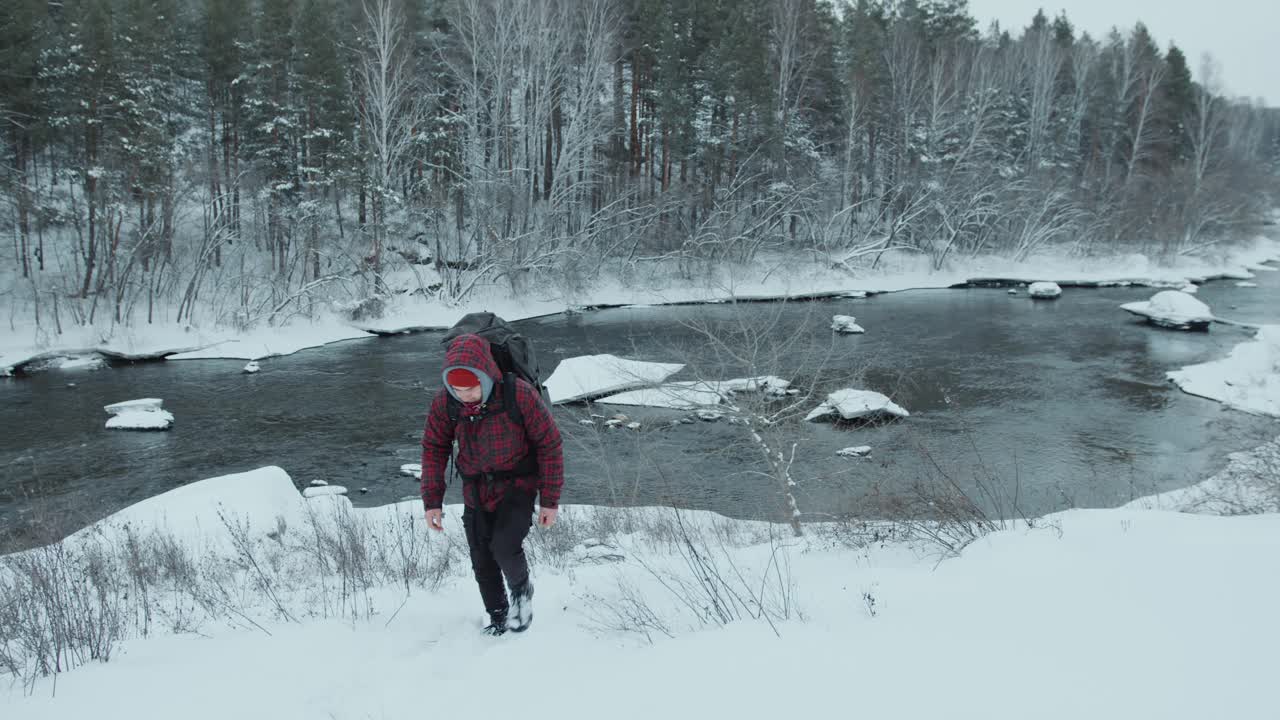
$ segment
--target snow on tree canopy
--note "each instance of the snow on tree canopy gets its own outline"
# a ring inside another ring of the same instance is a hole
[[[867,390],[845,389],[829,394],[825,401],[807,415],[806,420],[813,421],[837,415],[845,420],[871,419],[879,416],[908,417],[910,412],[891,401],[887,396],[877,392]]]
[[[1206,304],[1186,293],[1175,290],[1167,290],[1155,294],[1150,300],[1123,304],[1121,308],[1129,312],[1146,318],[1150,322],[1159,326],[1182,330],[1205,329],[1214,318],[1211,309]]]

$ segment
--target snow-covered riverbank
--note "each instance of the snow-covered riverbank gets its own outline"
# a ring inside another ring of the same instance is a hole
[[[672,510],[565,507],[560,525],[531,539],[537,588],[535,624],[527,634],[494,638],[480,636],[481,605],[462,554],[460,507],[447,507],[445,537],[427,534],[417,501],[360,510],[337,494],[304,500],[282,469],[265,469],[197,482],[144,501],[72,537],[65,550],[146,547],[148,537],[169,537],[162,557],[196,560],[184,587],[161,593],[164,581],[151,580],[151,613],[129,615],[135,631],[115,647],[108,663],[89,661],[62,674],[0,689],[4,717],[59,718],[110,713],[128,718],[357,718],[471,714],[477,678],[494,677],[495,666],[521,669],[503,674],[501,690],[533,717],[701,717],[720,714],[743,718],[841,714],[854,702],[859,711],[885,717],[1023,717],[1031,707],[1039,717],[1265,717],[1272,704],[1270,681],[1280,629],[1273,616],[1280,599],[1280,576],[1272,570],[1280,545],[1280,514],[1220,517],[1137,508],[1066,511],[990,533],[942,563],[928,544],[876,540],[858,525],[812,525],[801,539],[782,528]],[[358,542],[373,566],[387,561],[406,579],[350,587],[353,576],[321,561],[344,556]],[[215,581],[232,585],[206,603],[184,589]],[[67,553],[26,554],[45,563],[67,562]],[[725,585],[698,583],[710,565]],[[688,547],[705,553],[698,570],[689,564]],[[723,606],[688,601],[709,592]],[[239,569],[206,577],[217,567]]]
[[[513,320],[552,314],[575,308],[677,303],[722,302],[729,300],[849,295],[959,286],[967,283],[1052,281],[1064,286],[1096,284],[1128,284],[1177,288],[1216,277],[1247,278],[1266,261],[1280,258],[1280,243],[1262,237],[1217,259],[1183,258],[1174,266],[1161,268],[1142,255],[1105,258],[1042,257],[1024,262],[977,258],[943,271],[933,271],[923,257],[888,257],[879,271],[857,277],[813,263],[783,265],[765,260],[746,270],[725,270],[716,277],[685,281],[666,275],[627,285],[606,277],[587,290],[570,293],[545,287],[516,299],[503,287],[480,288],[462,306],[447,305],[409,293],[389,303],[380,319],[352,323],[332,314],[320,320],[237,332],[228,328],[158,325],[70,328],[57,337],[20,324],[0,338],[0,374],[39,358],[73,357],[94,353],[129,359],[159,358],[182,359],[211,358],[262,359],[344,340],[450,326],[465,313],[483,309]]]

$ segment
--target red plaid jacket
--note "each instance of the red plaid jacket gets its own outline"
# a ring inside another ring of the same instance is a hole
[[[513,421],[503,405],[502,376],[488,349],[488,342],[476,335],[462,335],[452,342],[446,354],[445,367],[463,366],[481,370],[495,381],[487,402],[479,408],[480,420],[468,419],[466,407],[456,426],[449,419],[447,409],[449,390],[443,386],[435,395],[427,415],[422,441],[423,448],[421,493],[426,509],[440,508],[445,494],[445,472],[456,440],[458,452],[455,462],[459,474],[464,476],[463,495],[465,505],[494,511],[511,485],[530,493],[538,492],[540,507],[557,508],[563,480],[562,438],[550,410],[530,384],[517,378],[516,399],[524,419],[524,428]],[[530,452],[536,456],[538,474],[486,482],[465,477],[514,469]]]

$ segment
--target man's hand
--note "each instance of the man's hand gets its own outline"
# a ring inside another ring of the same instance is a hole
[[[442,515],[442,510],[438,508],[434,509],[429,509],[425,511],[425,515],[429,528],[438,532],[443,532]]]
[[[538,526],[545,528],[549,528],[555,523],[558,513],[558,508],[547,508],[540,508],[538,516]]]

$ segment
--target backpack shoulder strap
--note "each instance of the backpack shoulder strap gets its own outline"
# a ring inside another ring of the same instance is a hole
[[[451,424],[456,427],[461,417],[461,403],[446,389],[447,400],[446,401],[446,408],[447,416]]]
[[[523,428],[524,426],[524,419],[523,414],[517,402],[517,376],[512,372],[504,372],[502,382],[503,402],[509,416],[516,424]]]

